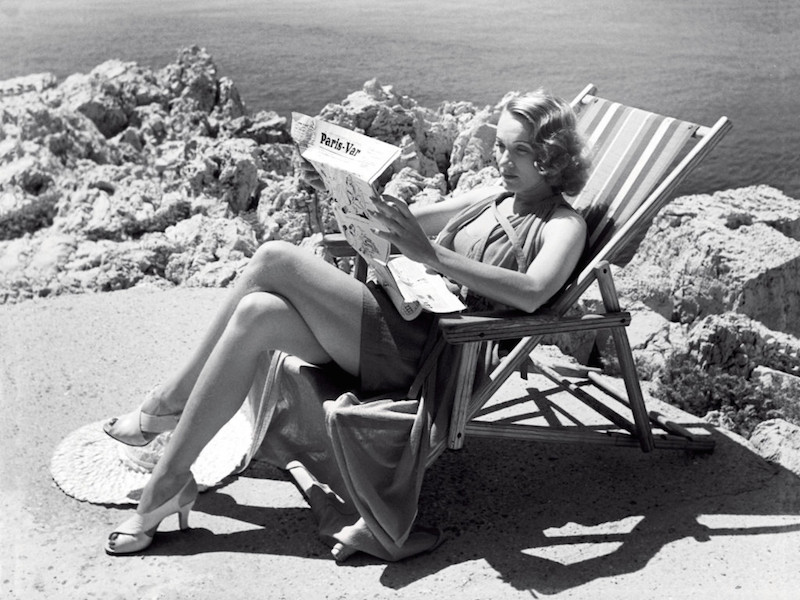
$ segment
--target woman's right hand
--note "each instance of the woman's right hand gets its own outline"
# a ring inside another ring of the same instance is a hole
[[[309,185],[318,191],[325,191],[325,186],[319,173],[311,163],[302,157],[300,157],[301,177],[305,183]]]

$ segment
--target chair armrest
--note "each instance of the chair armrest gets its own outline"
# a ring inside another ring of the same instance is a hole
[[[355,256],[356,252],[353,248],[347,241],[343,233],[330,233],[324,235],[322,239],[323,246],[329,255],[335,258],[339,258]]]
[[[336,232],[323,235],[322,242],[323,246],[331,257],[335,258],[352,257],[357,255],[355,249],[351,246],[342,233]],[[393,245],[389,253],[394,254],[400,254]]]
[[[623,327],[630,325],[631,315],[627,312],[616,312],[614,313],[585,315],[580,317],[560,318],[553,315],[531,315],[524,313],[517,313],[497,315],[487,314],[479,314],[451,315],[439,319],[439,329],[447,342],[453,344],[486,341],[494,341],[540,335]]]

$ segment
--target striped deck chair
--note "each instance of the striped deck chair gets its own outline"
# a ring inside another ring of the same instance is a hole
[[[608,264],[623,264],[628,260],[659,210],[669,202],[676,188],[731,128],[731,122],[724,116],[709,128],[619,104],[596,96],[594,86],[587,86],[571,104],[578,114],[579,128],[593,148],[594,160],[588,183],[580,194],[570,200],[586,219],[589,231],[589,245],[574,278],[543,313],[496,316],[458,315],[441,319],[440,328],[444,342],[460,346],[460,358],[454,371],[458,378],[447,440],[432,449],[429,465],[445,448],[459,449],[468,435],[564,442],[583,442],[640,447],[644,452],[657,448],[713,450],[714,440],[646,409],[625,327],[630,324],[630,314],[621,310]],[[571,332],[609,330],[612,335],[625,390],[587,368],[579,381],[530,356],[544,336]],[[539,378],[596,415],[602,421],[597,424],[575,418],[540,394],[533,399],[527,392],[510,399],[498,392],[523,365],[531,365]],[[476,382],[476,370],[485,343],[501,340],[520,340],[497,366]],[[600,288],[605,313],[580,317],[565,316],[595,280]],[[533,409],[509,416],[509,409],[533,400]]]

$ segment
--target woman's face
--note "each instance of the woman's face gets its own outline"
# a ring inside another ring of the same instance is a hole
[[[496,138],[494,151],[495,159],[505,187],[509,190],[518,194],[533,190],[542,186],[544,179],[534,164],[535,158],[534,148],[529,141],[532,137],[532,127],[526,120],[507,111],[502,111],[497,125]]]

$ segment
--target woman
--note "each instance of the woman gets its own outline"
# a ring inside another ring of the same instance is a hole
[[[282,242],[268,242],[259,248],[191,358],[177,374],[151,393],[139,410],[106,423],[106,433],[126,444],[145,445],[161,431],[175,430],[143,493],[135,515],[110,534],[105,550],[112,554],[128,554],[147,548],[162,518],[178,512],[183,529],[198,491],[189,469],[203,448],[242,405],[250,388],[260,356],[267,350],[283,350],[316,365],[332,362],[359,379],[361,392],[368,395],[409,386],[434,316],[427,313],[410,322],[402,320],[379,287],[364,284],[308,252]],[[561,193],[577,193],[585,181],[588,164],[582,144],[575,130],[575,116],[568,104],[542,91],[511,100],[502,111],[497,126],[495,157],[504,189],[480,189],[434,205],[409,207],[388,195],[375,200],[375,214],[383,229],[377,233],[409,258],[421,262],[459,285],[468,307],[511,307],[533,313],[562,287],[577,264],[584,248],[586,229],[582,218],[564,201]],[[322,184],[309,165],[307,179],[318,188]]]

